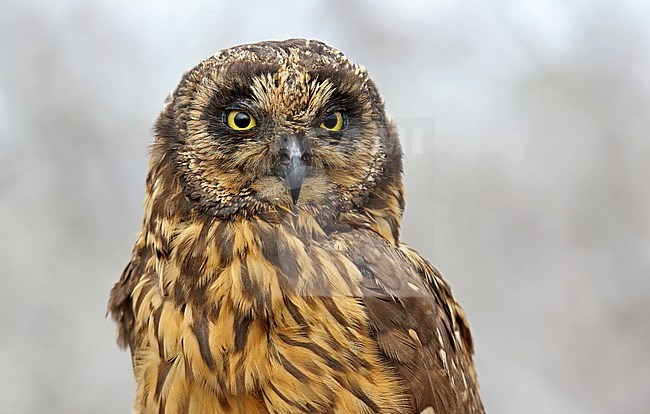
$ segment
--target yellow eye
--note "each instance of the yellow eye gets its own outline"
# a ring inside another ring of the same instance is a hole
[[[232,129],[238,131],[244,131],[252,129],[256,126],[256,122],[254,118],[249,114],[245,112],[238,110],[233,110],[228,112],[226,120],[227,125]]]
[[[330,114],[325,117],[319,127],[326,129],[330,131],[336,132],[342,130],[345,126],[345,120],[344,116],[339,110]]]

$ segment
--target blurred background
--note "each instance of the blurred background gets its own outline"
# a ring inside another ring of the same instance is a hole
[[[650,3],[642,0],[439,1],[402,3],[390,0],[289,2],[159,1],[3,0],[0,20],[0,413],[129,413],[134,391],[129,354],[115,346],[113,322],[104,318],[108,292],[126,264],[140,224],[151,128],[166,96],[187,69],[224,47],[261,40],[307,37],[326,41],[369,69],[401,130],[405,153],[405,180],[408,198],[403,237],[440,268],[452,284],[472,323],[477,351],[476,358],[484,402],[489,413],[648,413],[650,402]]]

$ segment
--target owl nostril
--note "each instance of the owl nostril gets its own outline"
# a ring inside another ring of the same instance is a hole
[[[279,162],[283,164],[289,162],[290,158],[289,152],[284,148],[282,148],[278,154]]]
[[[278,152],[278,157],[280,162],[288,162],[292,160],[299,160],[304,162],[310,159],[308,152],[305,147],[305,143],[303,139],[293,134],[282,135],[280,139],[280,148]]]
[[[307,164],[304,160],[309,159],[303,145],[303,141],[294,135],[290,134],[281,138],[280,143],[280,149],[278,153],[278,163],[276,166],[276,174],[280,177],[290,193],[294,204],[298,202],[303,182],[305,178],[307,170]]]

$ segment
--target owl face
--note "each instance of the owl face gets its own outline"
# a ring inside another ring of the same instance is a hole
[[[176,171],[187,198],[202,208],[224,216],[239,211],[281,207],[290,208],[343,209],[362,204],[380,174],[385,156],[385,143],[389,130],[381,100],[372,82],[362,68],[349,62],[342,54],[319,42],[301,40],[244,45],[225,50],[203,62],[186,74],[161,115],[157,126],[158,134],[172,140],[170,147]]]

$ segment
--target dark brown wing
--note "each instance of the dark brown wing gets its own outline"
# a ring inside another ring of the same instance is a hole
[[[356,265],[364,277],[362,286],[365,304],[368,310],[371,326],[379,346],[388,361],[403,378],[406,388],[410,390],[413,406],[416,414],[430,407],[436,414],[453,413],[465,414],[484,413],[478,390],[472,358],[473,347],[469,328],[462,310],[455,300],[448,285],[437,271],[413,249],[404,245],[396,248],[375,233],[367,230],[357,230],[336,236],[346,248],[347,255]]]
[[[134,318],[132,298],[133,291],[143,275],[148,258],[140,240],[136,244],[134,248],[131,260],[124,270],[119,280],[111,290],[108,307],[108,312],[117,323],[117,342],[122,347],[130,346],[134,350],[134,327],[135,323]]]

